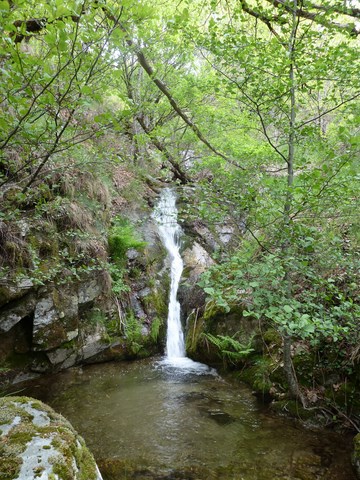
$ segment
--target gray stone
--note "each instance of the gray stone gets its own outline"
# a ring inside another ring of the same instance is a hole
[[[94,300],[101,295],[103,290],[103,286],[101,282],[94,279],[80,285],[78,291],[78,304],[85,304],[90,302]]]
[[[22,278],[24,279],[19,280],[16,284],[6,280],[0,284],[0,306],[7,304],[14,300],[19,299],[31,290],[34,286],[33,281],[27,278]]]
[[[10,330],[14,326],[24,318],[33,312],[35,308],[36,302],[35,295],[29,294],[17,302],[16,306],[9,307],[0,314],[0,332],[6,332]]]
[[[85,360],[95,356],[109,347],[109,343],[103,340],[106,334],[106,330],[103,326],[98,324],[95,330],[90,333],[84,335],[82,339],[82,347],[79,353],[80,360]]]
[[[134,260],[139,257],[140,254],[136,249],[132,248],[128,250],[127,249],[126,256],[128,259],[129,260]]]
[[[59,319],[59,315],[55,308],[54,302],[52,296],[47,297],[43,298],[37,303],[35,310],[34,319],[34,334],[44,326],[47,326]]]
[[[143,298],[151,294],[151,289],[148,287],[146,287],[137,292],[138,297]]]
[[[74,352],[72,349],[60,348],[50,352],[47,352],[47,356],[52,365],[56,365],[61,364],[73,354]]]
[[[137,297],[134,293],[131,293],[130,296],[130,304],[132,309],[134,313],[136,318],[140,319],[144,319],[146,318],[146,314],[143,309],[141,304]]]
[[[46,351],[54,349],[70,341],[78,336],[78,300],[77,295],[66,290],[60,291],[55,289],[39,300],[37,304],[35,310],[33,328],[33,349],[37,351]]]
[[[219,227],[216,229],[218,233],[219,237],[219,239],[222,243],[223,245],[227,245],[231,240],[233,236],[234,232],[234,227],[233,227],[230,225],[224,225],[220,227]]]
[[[202,273],[209,267],[215,263],[210,256],[204,248],[198,243],[194,242],[191,248],[187,248],[182,254],[184,263],[189,271],[189,275],[190,279],[195,279],[196,282]]]
[[[0,399],[0,449],[2,453],[3,469],[10,470],[13,480],[30,480],[34,479],[45,480],[70,478],[74,480],[84,479],[91,480],[103,480],[92,455],[87,448],[84,441],[77,433],[66,419],[41,402],[27,397],[5,397]],[[16,441],[12,441],[13,437]]]

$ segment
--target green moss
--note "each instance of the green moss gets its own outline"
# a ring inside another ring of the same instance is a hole
[[[266,331],[262,333],[262,340],[269,346],[274,346],[281,347],[282,345],[282,338],[280,334],[277,330],[271,328],[266,330]]]
[[[186,350],[190,355],[195,354],[198,350],[199,344],[202,344],[201,340],[202,336],[205,326],[205,322],[204,317],[199,317],[195,311],[188,317],[187,327],[186,344]]]
[[[97,474],[94,459],[92,455],[88,449],[85,445],[83,441],[80,442],[81,447],[77,449],[75,456],[78,467],[80,470],[79,480],[94,480],[97,478]]]
[[[206,323],[210,323],[214,320],[220,315],[220,316],[224,316],[226,313],[225,309],[222,308],[215,304],[216,303],[211,301],[206,304],[205,309],[203,314],[203,318]]]
[[[293,357],[293,363],[299,382],[303,385],[308,387],[312,387],[314,380],[314,371],[315,363],[314,354],[305,350],[300,352]]]
[[[155,311],[157,316],[164,318],[167,316],[168,306],[167,298],[167,294],[164,290],[160,291],[157,289],[153,288],[149,294],[143,297],[142,301],[147,311]]]
[[[347,380],[348,381],[341,383],[343,384],[332,385],[325,390],[325,395],[329,402],[334,403],[339,407],[341,411],[348,415],[359,415],[360,411],[360,394],[358,384]]]
[[[93,308],[85,313],[84,318],[85,322],[89,324],[94,326],[98,324],[105,325],[107,322],[107,318],[105,312],[99,308]]]
[[[12,480],[15,478],[17,478],[21,468],[22,460],[19,458],[7,458],[3,456],[1,450],[0,452],[1,459],[0,474],[0,479],[3,480]]]
[[[271,388],[273,383],[271,379],[271,373],[274,366],[271,359],[264,357],[259,357],[250,367],[246,368],[239,374],[239,378],[243,381],[247,383],[258,393],[265,395],[269,394]]]

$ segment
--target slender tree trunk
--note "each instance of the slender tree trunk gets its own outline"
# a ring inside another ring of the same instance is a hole
[[[295,132],[296,110],[296,89],[295,66],[295,45],[299,18],[296,13],[298,8],[298,0],[293,0],[293,14],[292,29],[289,41],[288,53],[290,61],[289,68],[290,98],[290,115],[288,145],[287,168],[287,191],[284,206],[284,220],[286,237],[282,247],[285,263],[285,273],[286,295],[290,300],[292,296],[292,284],[290,272],[290,263],[289,258],[291,247],[291,231],[292,227],[291,210],[293,202],[293,192],[295,151]],[[283,355],[284,369],[289,387],[289,392],[292,397],[300,400],[304,405],[304,399],[299,387],[291,355],[292,339],[291,334],[285,333],[283,337]]]

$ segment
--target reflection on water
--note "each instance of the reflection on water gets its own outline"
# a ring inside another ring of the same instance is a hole
[[[246,387],[224,380],[212,370],[205,367],[198,369],[180,369],[173,365],[146,360],[136,362],[98,365],[75,369],[41,380],[24,394],[31,395],[43,400],[67,417],[78,431],[82,434],[103,470],[105,479],[209,480],[213,479],[262,480],[284,479],[303,480],[351,480],[356,479],[351,469],[349,440],[330,432],[311,432],[288,420],[272,416],[259,409],[254,398]]]

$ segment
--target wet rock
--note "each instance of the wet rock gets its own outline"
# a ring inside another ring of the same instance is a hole
[[[179,290],[179,298],[184,316],[186,318],[195,310],[202,307],[205,302],[205,295],[203,291],[197,284],[202,273],[210,266],[215,263],[205,249],[198,243],[195,242],[193,244],[182,252],[183,261],[185,266],[183,274],[185,281],[181,283]]]
[[[209,267],[214,264],[214,262],[206,250],[198,243],[194,242],[191,248],[187,248],[182,254],[185,265],[189,272],[188,274],[189,280],[197,281],[200,275]]]
[[[214,410],[208,410],[206,413],[208,418],[212,419],[213,420],[219,425],[227,425],[232,423],[236,421],[236,418],[225,412],[218,409]]]
[[[70,479],[77,480],[83,479],[92,480],[101,480],[102,478],[92,455],[87,448],[84,441],[77,433],[66,419],[41,402],[27,397],[6,397],[0,399],[0,446],[2,471],[6,473],[7,477],[19,480],[31,480],[39,477],[44,480],[52,478],[60,480]]]
[[[136,318],[143,319],[147,318],[146,314],[143,309],[142,305],[137,297],[137,295],[133,293],[134,294],[130,294],[130,304],[132,309],[134,313]]]

